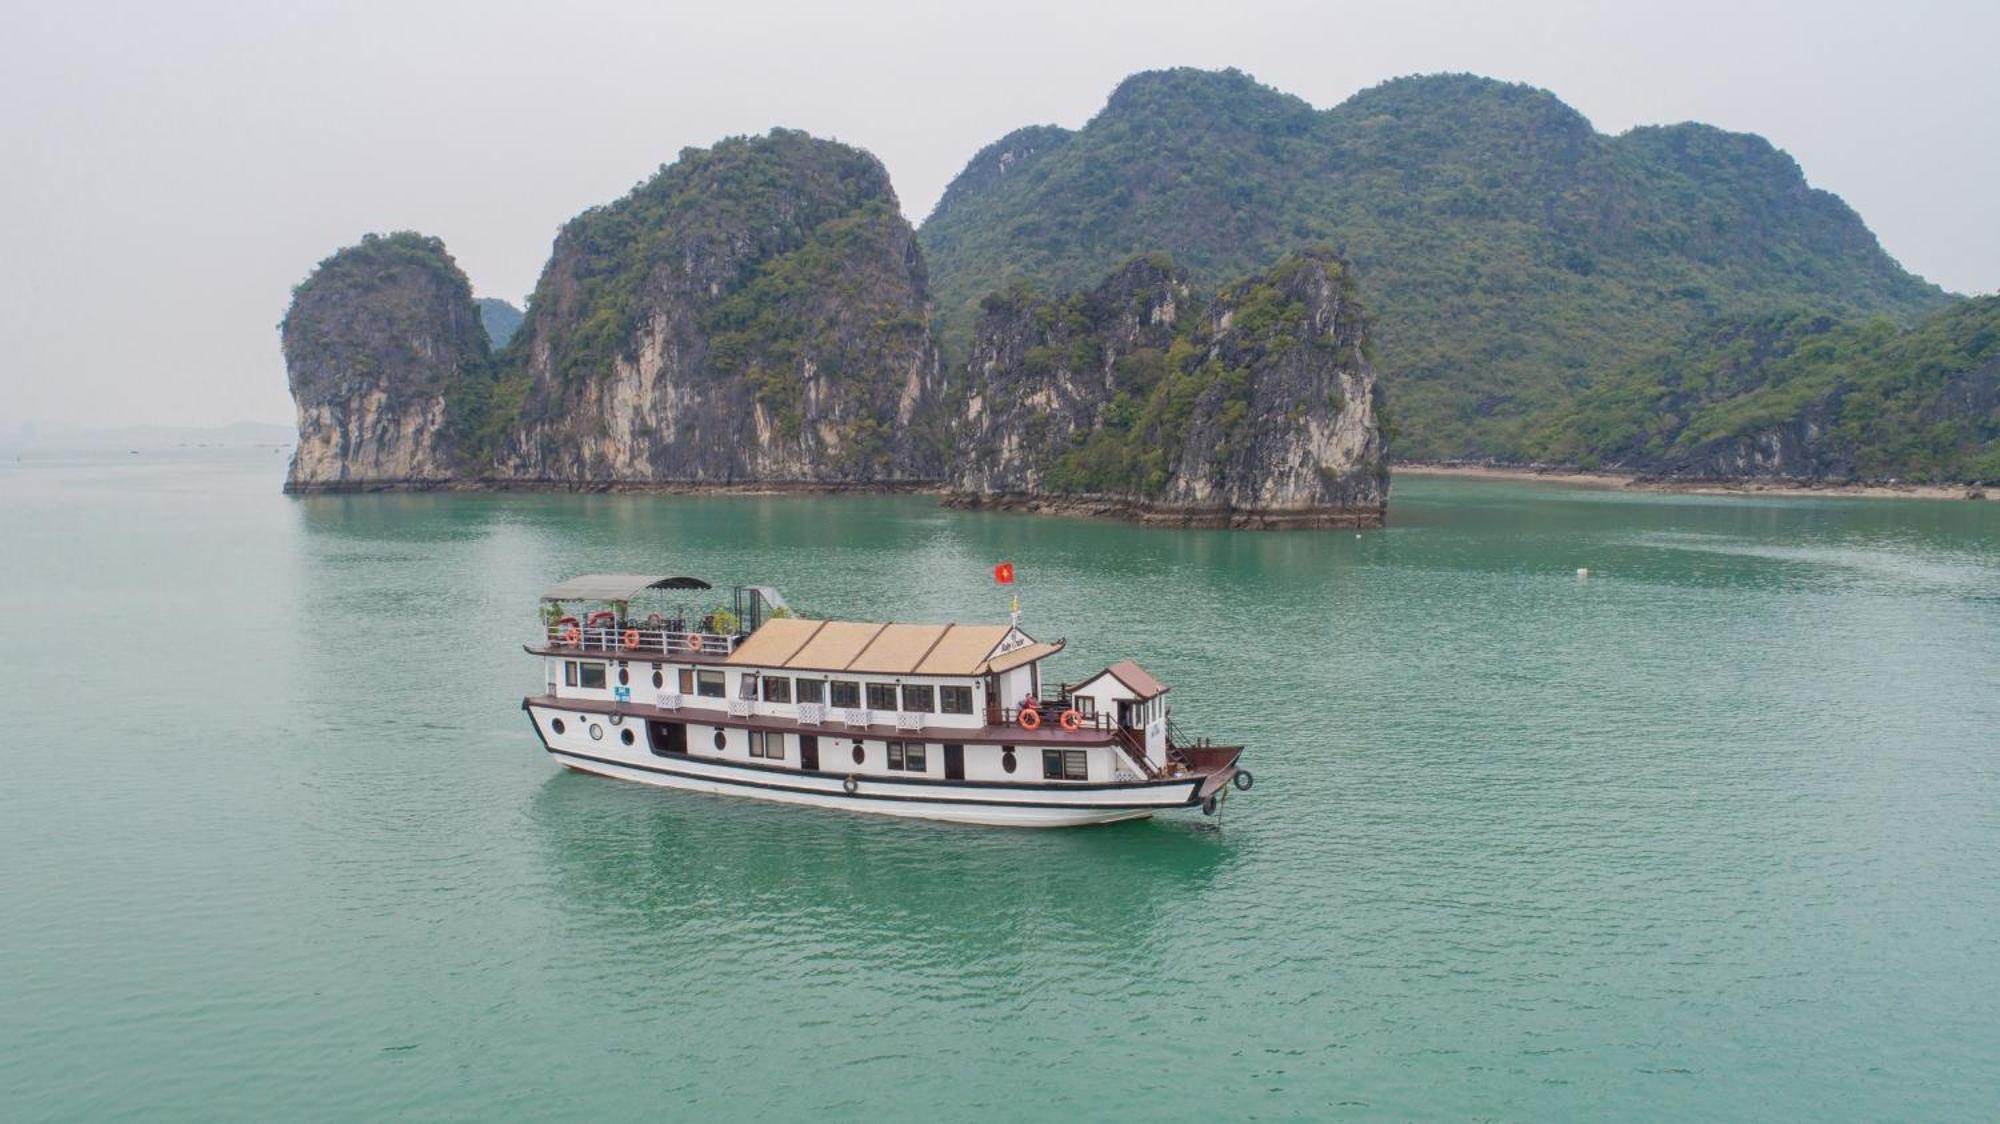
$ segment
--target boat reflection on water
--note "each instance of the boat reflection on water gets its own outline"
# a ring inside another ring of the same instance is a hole
[[[1137,821],[1072,832],[1008,832],[843,814],[809,814],[759,802],[664,793],[566,772],[544,783],[528,812],[545,845],[552,878],[570,903],[569,923],[598,928],[589,936],[658,968],[660,955],[686,962],[709,951],[725,959],[757,947],[816,952],[838,963],[891,949],[901,968],[921,964],[965,975],[1004,973],[1037,945],[1037,934],[1062,932],[1066,957],[1106,963],[1153,963],[1176,927],[1168,922],[1240,859],[1241,843],[1189,820]]]

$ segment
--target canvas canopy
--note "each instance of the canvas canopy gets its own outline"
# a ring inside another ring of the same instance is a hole
[[[649,589],[707,590],[713,587],[707,582],[693,577],[620,574],[594,574],[573,577],[553,587],[542,595],[543,601],[580,601],[629,602],[638,594]]]

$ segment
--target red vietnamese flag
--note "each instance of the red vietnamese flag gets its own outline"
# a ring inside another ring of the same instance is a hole
[[[994,577],[997,583],[1002,585],[1013,584],[1015,579],[1013,563],[1009,562],[1003,562],[994,567]]]

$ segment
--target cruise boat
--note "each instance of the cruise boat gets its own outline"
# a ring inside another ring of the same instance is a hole
[[[1046,683],[1041,665],[1064,650],[1064,641],[1040,642],[1019,628],[1017,612],[1007,624],[916,624],[808,619],[794,614],[774,588],[735,586],[728,605],[696,611],[670,602],[714,589],[698,577],[588,574],[563,582],[542,595],[543,634],[526,649],[545,661],[545,691],[522,702],[548,754],[567,768],[664,787],[893,816],[989,825],[1052,827],[1106,823],[1191,807],[1216,816],[1232,788],[1249,790],[1254,778],[1237,763],[1243,748],[1183,737],[1172,718],[1167,686],[1128,659],[1071,683]]]

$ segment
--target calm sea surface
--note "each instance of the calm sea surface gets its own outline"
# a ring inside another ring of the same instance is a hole
[[[13,461],[0,466],[0,668],[9,697],[0,803],[0,1117],[39,1118],[1024,1118],[1990,1118],[2000,1106],[2000,504],[1634,496],[1529,485],[1405,479],[1381,533],[1176,532],[1035,517],[949,513],[927,498],[281,497],[282,457],[267,450]],[[1015,560],[1029,630],[1070,640],[1054,671],[1074,678],[1129,653],[1167,681],[1183,727],[1247,740],[1259,785],[1231,802],[1220,832],[1196,816],[1044,834],[912,824],[667,792],[563,773],[544,757],[517,705],[542,674],[522,649],[541,587],[580,570],[657,570],[776,584],[808,613],[922,620],[1001,620],[990,564]]]

